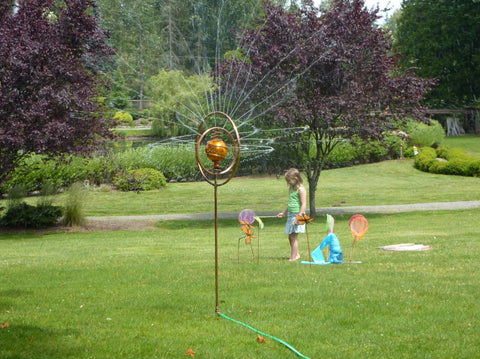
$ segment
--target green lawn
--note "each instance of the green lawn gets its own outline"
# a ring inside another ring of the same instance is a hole
[[[468,154],[475,157],[480,157],[480,137],[472,135],[465,135],[461,136],[452,136],[446,137],[442,145],[452,148],[460,148],[464,150]]]
[[[312,266],[288,262],[289,248],[282,219],[264,218],[265,226],[253,241],[254,261],[250,247],[244,244],[237,220],[224,220],[219,223],[219,295],[221,313],[287,342],[308,358],[474,358],[480,351],[480,290],[478,284],[480,273],[480,210],[460,210],[379,215],[367,215],[370,225],[368,233],[356,247],[352,260],[363,263],[322,266]],[[159,223],[157,230],[139,231],[50,233],[45,235],[0,233],[0,358],[181,358],[190,347],[198,358],[293,358],[297,356],[285,346],[266,336],[267,343],[259,343],[255,332],[215,314],[214,226],[212,221],[174,221]],[[443,201],[480,200],[479,178],[427,174],[413,169],[411,160],[385,162],[322,172],[317,195],[317,207],[411,203]],[[89,190],[85,196],[87,216],[91,216],[213,211],[213,188],[204,182],[169,184],[165,190],[137,194]],[[286,184],[282,178],[263,177],[259,178],[236,178],[219,189],[219,211],[259,210],[281,210],[286,204]],[[336,216],[335,229],[347,260],[352,243],[347,216]],[[388,252],[376,247],[407,242],[431,245],[433,250],[417,252]],[[308,227],[311,249],[316,248],[325,236],[324,217]],[[306,236],[300,235],[301,259],[308,259]],[[260,256],[257,264],[257,237],[260,236]]]
[[[221,221],[219,231],[219,287],[220,309],[225,315],[287,342],[308,358],[474,358],[480,350],[480,307],[479,296],[480,214],[478,210],[411,213],[369,216],[369,232],[356,247],[352,259],[363,264],[314,266],[288,262],[289,248],[281,219],[265,219],[265,228],[260,234],[260,262],[252,261],[251,249],[241,241],[237,248],[241,231],[235,220]],[[295,354],[281,344],[267,337],[267,343],[259,343],[255,332],[215,315],[213,222],[161,222],[159,230],[86,233],[58,233],[40,236],[0,234],[0,324],[7,322],[11,325],[0,330],[0,358],[181,358],[191,347],[197,358],[295,358]],[[352,243],[347,217],[337,216],[335,229],[347,259]],[[419,252],[386,252],[377,246],[413,242],[434,246],[432,250]],[[318,245],[326,234],[321,220],[308,228],[312,249]],[[300,237],[300,249],[303,259],[307,258],[306,236]],[[257,256],[257,239],[252,246]]]

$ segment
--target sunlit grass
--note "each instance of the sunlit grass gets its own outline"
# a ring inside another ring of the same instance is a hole
[[[480,157],[480,137],[472,135],[464,135],[460,136],[449,136],[444,139],[442,145],[451,148],[459,148],[464,150],[468,154],[475,157]]]
[[[478,210],[413,213],[367,216],[370,226],[366,236],[357,245],[352,257],[363,264],[314,266],[288,262],[289,248],[281,219],[265,219],[265,229],[260,232],[260,259],[252,261],[251,249],[243,243],[239,226],[234,220],[219,221],[219,286],[220,308],[223,313],[287,342],[308,357],[359,358],[373,357],[390,358],[474,358],[480,350],[479,297],[480,214]],[[258,343],[254,332],[215,315],[214,258],[214,240],[213,221],[160,222],[158,230],[141,232],[59,233],[41,236],[27,235],[0,235],[0,324],[8,322],[11,326],[0,330],[0,358],[182,358],[190,346],[200,358],[295,358],[294,354],[282,345],[268,338],[266,343]],[[347,217],[337,216],[334,230],[348,259],[352,242]],[[386,252],[376,247],[413,241],[433,246],[433,250],[420,252]],[[312,249],[324,238],[324,223],[320,219],[308,228]],[[304,234],[299,240],[302,259],[307,259],[306,238]],[[253,243],[254,255],[258,255],[256,238]]]
[[[480,178],[441,175],[422,172],[414,169],[412,160],[398,160],[324,171],[320,178],[316,195],[316,207],[380,205],[480,200]],[[134,192],[122,192],[91,189],[83,207],[86,216],[142,215],[181,213],[213,213],[213,187],[203,181],[190,183],[169,183],[166,188],[158,191]],[[224,212],[237,212],[249,207],[255,211],[278,211],[285,208],[288,193],[284,179],[273,176],[262,176],[264,177],[234,178],[225,186],[218,187],[218,210]],[[56,205],[65,203],[64,194],[56,197]],[[28,200],[35,203],[35,197]],[[5,199],[0,204],[6,206]]]

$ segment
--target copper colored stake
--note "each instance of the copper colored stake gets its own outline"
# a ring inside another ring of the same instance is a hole
[[[309,239],[308,230],[308,225],[309,224],[305,223],[305,228],[307,240],[307,244],[309,256],[310,268],[312,265],[312,259],[311,255]]]
[[[259,264],[260,250],[260,225],[258,228],[257,245],[257,264]]]
[[[215,174],[214,185],[214,215],[215,221],[214,219],[215,225],[215,294],[216,302],[215,311],[216,313],[220,313],[219,307],[218,280],[218,223],[217,200],[217,177]]]
[[[220,314],[219,304],[218,272],[218,226],[217,195],[217,188],[229,182],[233,177],[239,165],[240,145],[240,138],[237,128],[231,118],[223,112],[212,112],[205,117],[199,126],[197,133],[195,145],[195,152],[198,169],[205,180],[214,187],[215,249],[215,313]],[[203,128],[206,123],[207,119],[216,116],[221,116],[228,120],[232,127],[233,135],[224,127],[211,127],[203,131]],[[206,168],[202,162],[199,150],[203,141],[210,133],[213,138],[207,144],[205,150],[207,156],[213,163],[213,169]],[[222,134],[227,136],[233,147],[233,158],[229,165],[222,170],[220,166],[220,162],[225,159],[228,152],[227,145],[221,139]],[[229,174],[226,179],[218,181],[218,176]]]

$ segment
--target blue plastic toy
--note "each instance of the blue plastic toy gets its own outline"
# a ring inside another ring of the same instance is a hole
[[[327,214],[326,229],[329,233],[327,235],[320,245],[311,254],[313,262],[305,261],[300,262],[303,264],[310,264],[325,265],[333,263],[338,264],[343,262],[343,255],[338,237],[333,233],[334,223],[334,219],[331,215]],[[322,250],[329,245],[329,256],[328,261],[325,261]]]

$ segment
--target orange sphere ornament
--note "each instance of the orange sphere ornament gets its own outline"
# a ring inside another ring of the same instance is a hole
[[[218,169],[220,166],[220,162],[226,158],[228,152],[228,148],[225,142],[218,138],[214,138],[207,143],[205,150],[207,156],[214,164],[214,169]]]

